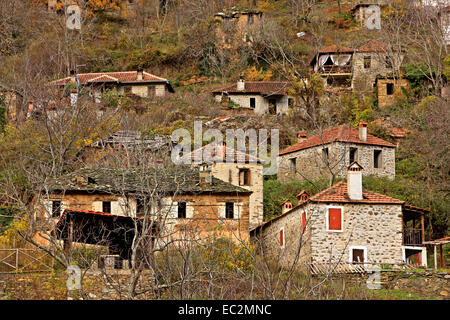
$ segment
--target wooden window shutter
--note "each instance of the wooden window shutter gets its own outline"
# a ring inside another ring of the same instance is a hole
[[[306,212],[303,212],[302,215],[302,232],[305,232],[306,228]]]
[[[342,230],[341,209],[335,208],[330,208],[328,217],[329,219],[329,230]]]
[[[280,229],[280,246],[284,246],[284,230],[282,229]]]

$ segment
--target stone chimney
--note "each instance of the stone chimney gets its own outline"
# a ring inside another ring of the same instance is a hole
[[[359,165],[355,160],[354,162],[347,167],[347,191],[348,197],[352,200],[363,200],[362,185],[362,173],[363,167]]]
[[[299,132],[297,135],[298,142],[301,142],[307,140],[307,136],[306,132]]]
[[[207,164],[203,164],[199,166],[199,182],[201,186],[207,186],[212,184],[212,177],[211,166]]]
[[[283,202],[281,206],[282,211],[281,213],[283,214],[287,212],[293,208],[293,205],[290,200],[287,200]]]
[[[367,128],[368,124],[365,122],[360,122],[359,125],[359,139],[362,141],[366,141],[367,139]]]
[[[245,89],[245,83],[242,77],[240,77],[240,78],[237,82],[237,90],[240,91],[244,91]]]
[[[137,80],[140,81],[144,79],[143,70],[144,69],[140,68],[137,70]]]

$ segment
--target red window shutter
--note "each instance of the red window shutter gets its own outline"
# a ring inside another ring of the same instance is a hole
[[[302,215],[302,232],[305,232],[306,228],[306,212],[303,212]]]
[[[283,231],[285,230],[281,229],[280,232],[280,246],[283,246],[284,244],[284,236]]]
[[[341,219],[341,209],[331,208],[329,210],[329,230],[342,230]]]

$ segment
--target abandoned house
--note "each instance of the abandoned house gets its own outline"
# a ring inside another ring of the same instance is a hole
[[[241,11],[219,12],[214,15],[214,19],[216,27],[215,32],[215,38],[217,39],[218,43],[221,48],[231,49],[243,44],[251,44],[253,41],[253,36],[259,29],[262,19],[263,13],[260,11],[250,11]]]
[[[381,19],[380,10],[380,4],[374,3],[358,3],[350,10],[352,15],[358,24],[362,27],[369,29],[381,29],[380,17]]]
[[[222,107],[239,107],[243,109],[250,110],[257,114],[286,114],[288,111],[289,105],[293,102],[288,93],[290,86],[289,82],[273,81],[244,81],[243,79],[239,79],[235,84],[213,90],[212,93],[216,100],[216,101],[221,103]]]
[[[424,240],[424,214],[430,214],[428,210],[407,205],[404,201],[362,189],[362,167],[355,161],[347,167],[347,182],[342,181],[310,197],[304,192],[298,195],[298,205],[294,206],[288,201],[283,204],[283,213],[251,230],[251,240],[262,246],[265,257],[270,261],[277,262],[285,266],[292,266],[299,251],[298,267],[305,268],[322,265],[339,264],[355,264],[363,266],[386,264],[400,265],[406,263],[427,266],[426,248],[423,244]]]
[[[298,137],[298,143],[291,146],[281,151],[277,159],[278,171],[278,179],[282,182],[294,180],[301,180],[325,178],[330,179],[333,174],[334,178],[346,176],[346,168],[351,162],[358,161],[365,169],[365,174],[381,177],[387,177],[393,179],[395,176],[395,145],[389,142],[371,135],[367,133],[368,125],[364,122],[360,122],[358,130],[348,125],[342,125],[331,129],[325,130],[307,139],[306,133],[300,133]]]
[[[65,78],[52,81],[51,84],[64,89],[71,86],[75,94],[77,86],[82,87],[87,90],[96,103],[100,103],[103,94],[108,90],[113,90],[117,91],[119,95],[133,94],[143,98],[163,97],[169,92],[174,94],[174,89],[168,80],[151,74],[140,69],[136,71],[116,72],[92,73],[83,73],[77,74],[72,71],[70,76]]]
[[[130,130],[119,130],[111,135],[90,144],[82,149],[77,155],[80,168],[86,166],[86,164],[98,163],[109,164],[113,166],[119,164],[123,167],[128,168],[142,166],[145,161],[146,166],[157,167],[164,166],[170,155],[174,142],[170,136],[161,134],[149,135],[143,134],[138,131]]]
[[[21,123],[25,120],[26,114],[26,107],[24,106],[23,97],[18,91],[5,88],[0,85],[0,107],[4,106],[4,119],[9,123]]]
[[[395,99],[399,97],[404,96],[403,90],[409,88],[409,82],[407,79],[390,76],[377,76],[375,82],[375,86],[377,91],[378,107],[382,109],[392,105],[395,101]]]
[[[319,50],[317,54],[310,60],[310,65],[313,69],[315,73],[319,74],[324,80],[325,85],[329,88],[350,89],[352,84],[352,71],[353,73],[352,60],[355,50],[354,48],[332,45]]]
[[[203,146],[201,149],[194,150],[191,154],[192,159],[204,159],[204,152],[210,152],[214,163],[210,163],[212,176],[216,178],[252,192],[249,198],[249,221],[250,227],[260,224],[263,220],[263,169],[264,161],[250,154],[240,151],[235,148],[227,147],[225,143],[219,144],[214,143]],[[202,160],[200,165],[204,165],[206,162]]]
[[[213,177],[207,166],[201,170],[179,166],[168,168],[128,169],[86,168],[75,171],[51,183],[46,193],[41,195],[35,201],[39,209],[34,217],[39,224],[49,228],[57,222],[65,210],[103,214],[135,218],[148,218],[158,224],[159,235],[154,245],[162,247],[175,239],[204,239],[210,236],[218,236],[227,237],[235,241],[247,241],[249,237],[249,201],[250,191]]]

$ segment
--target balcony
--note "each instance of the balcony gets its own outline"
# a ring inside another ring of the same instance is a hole
[[[418,245],[422,245],[423,240],[422,237],[422,229],[406,228],[404,229],[403,240],[403,244],[406,245],[413,245],[411,246]]]
[[[350,75],[352,72],[352,65],[339,66],[333,65],[324,65],[320,67],[319,72],[322,74],[341,75]]]

